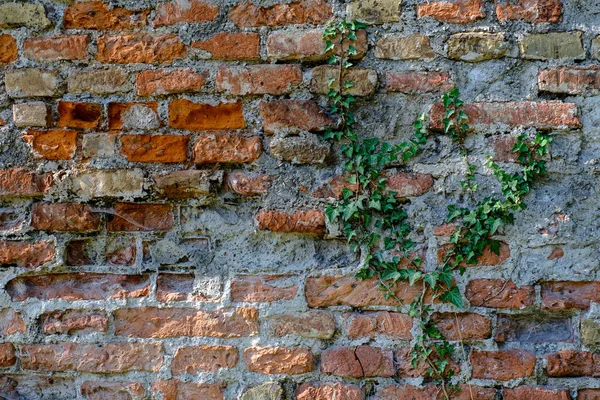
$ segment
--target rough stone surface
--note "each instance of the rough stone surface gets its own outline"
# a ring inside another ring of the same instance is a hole
[[[504,57],[508,49],[508,46],[505,40],[504,34],[478,33],[460,33],[451,36],[447,43],[448,47],[448,57],[455,60],[459,60],[469,62],[477,62]]]

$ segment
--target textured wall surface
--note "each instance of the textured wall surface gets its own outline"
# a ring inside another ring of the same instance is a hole
[[[465,166],[455,147],[440,132],[440,94],[453,86],[460,87],[474,131],[467,143],[479,165],[489,153],[510,170],[516,166],[510,150],[517,134],[545,131],[553,135],[548,178],[536,185],[515,225],[503,231],[501,255],[488,254],[457,280],[468,306],[455,315],[452,306],[436,304],[438,325],[450,340],[464,340],[453,365],[463,389],[456,399],[600,400],[600,201],[598,196],[600,151],[600,3],[596,0],[453,0],[449,2],[401,0],[252,0],[115,0],[75,2],[71,0],[1,0],[0,11],[0,399],[329,400],[436,399],[436,388],[426,379],[424,366],[411,367],[409,351],[417,327],[377,289],[377,282],[354,279],[359,262],[322,216],[324,208],[340,193],[342,168],[336,148],[321,139],[321,132],[335,122],[325,111],[329,70],[320,34],[330,18],[355,18],[369,23],[359,37],[355,88],[359,134],[399,143],[412,135],[411,122],[423,111],[433,116],[431,136],[423,153],[409,164],[389,168],[390,184],[403,198],[416,230],[413,237],[429,268],[434,268],[449,231],[443,224],[447,204],[461,203],[460,182]],[[477,178],[484,194],[499,190],[483,168]],[[417,289],[398,283],[397,296],[410,303]]]

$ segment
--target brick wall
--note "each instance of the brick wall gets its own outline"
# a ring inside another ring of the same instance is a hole
[[[527,201],[529,206],[504,233],[500,255],[486,254],[457,281],[469,306],[455,314],[449,305],[435,305],[434,321],[450,341],[464,341],[451,365],[463,387],[456,400],[600,400],[599,168],[600,147],[600,3],[594,0],[404,0],[294,0],[114,0],[110,1],[36,0],[0,3],[0,397],[8,399],[319,400],[432,400],[439,396],[423,365],[412,366],[409,351],[418,327],[378,290],[377,281],[354,279],[358,262],[322,215],[326,204],[341,195],[343,169],[335,150],[319,134],[337,121],[325,112],[328,79],[336,72],[324,65],[327,57],[321,35],[326,20],[347,17],[369,22],[358,38],[356,67],[352,72],[360,136],[375,136],[397,143],[411,136],[411,120],[424,111],[432,117],[432,133],[425,151],[413,163],[388,170],[389,184],[403,200],[416,229],[413,238],[428,269],[435,266],[451,231],[443,222],[447,204],[460,202],[461,159],[448,139],[440,134],[440,94],[455,86],[461,88],[474,131],[467,143],[479,165],[489,153],[509,169],[515,166],[511,147],[518,132],[549,131],[553,136],[548,179],[535,186]],[[401,282],[395,287],[398,297],[410,303],[418,290]],[[487,175],[477,176],[486,191],[498,191]]]

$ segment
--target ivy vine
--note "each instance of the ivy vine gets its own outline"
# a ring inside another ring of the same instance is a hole
[[[352,57],[356,56],[357,32],[367,26],[357,21],[329,23],[323,34],[326,50],[330,53],[329,64],[338,67],[337,78],[329,79],[330,112],[340,118],[337,127],[326,130],[325,139],[338,141],[344,160],[345,178],[347,182],[338,201],[326,207],[326,215],[331,222],[340,221],[344,235],[351,247],[359,256],[362,266],[356,277],[363,279],[377,278],[386,299],[396,299],[399,308],[418,321],[420,334],[415,338],[412,353],[412,366],[426,365],[426,375],[439,386],[439,395],[448,400],[460,388],[455,382],[450,364],[456,346],[448,342],[432,320],[432,304],[437,301],[450,303],[459,308],[463,306],[462,295],[454,280],[455,271],[463,275],[467,266],[474,265],[487,250],[499,255],[501,243],[495,238],[507,224],[514,224],[514,212],[522,210],[526,207],[524,200],[535,180],[546,175],[545,159],[551,139],[548,135],[538,134],[530,140],[526,135],[519,135],[512,150],[520,167],[519,172],[509,173],[487,156],[485,166],[497,179],[502,196],[489,196],[476,203],[471,195],[471,206],[449,205],[446,222],[455,225],[441,264],[431,271],[424,270],[421,259],[415,255],[415,244],[409,237],[412,231],[408,215],[394,191],[388,189],[386,168],[400,162],[406,162],[415,157],[426,143],[429,130],[427,117],[423,114],[413,123],[414,133],[410,139],[400,144],[391,144],[375,138],[360,138],[355,131],[355,116],[352,111],[356,98],[349,93],[356,83],[347,79],[348,71],[353,65]],[[442,122],[444,132],[458,148],[466,163],[466,171],[461,185],[464,192],[475,193],[480,189],[476,182],[477,166],[471,163],[465,141],[470,131],[469,121],[458,88],[443,94],[444,116]],[[394,286],[397,281],[405,281],[420,288],[420,294],[407,306],[395,295]]]

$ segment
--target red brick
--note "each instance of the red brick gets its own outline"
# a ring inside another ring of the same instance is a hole
[[[16,241],[8,241],[0,240],[0,265],[7,266],[12,266],[34,268],[41,266],[53,260],[55,253],[55,247],[50,243],[43,241],[36,242]]]
[[[400,386],[396,385],[385,386],[378,391],[375,400],[397,400],[401,399],[412,400],[440,400],[445,399],[443,393],[438,386],[430,385],[421,388],[416,386],[404,385]],[[486,388],[472,385],[460,384],[460,391],[451,393],[449,397],[453,400],[496,400],[496,390],[492,388]]]
[[[551,130],[561,128],[576,128],[582,125],[577,115],[577,104],[567,103],[552,100],[553,101],[527,102],[487,103],[475,103],[465,104],[464,110],[469,118],[469,123],[472,129],[483,129],[490,126],[504,126],[512,128],[521,127],[527,128],[531,127],[543,130]],[[442,121],[444,113],[444,108],[442,104],[436,104],[431,107],[430,116],[432,129],[439,130],[443,128]]]
[[[308,349],[300,348],[268,347],[252,347],[244,350],[244,356],[245,362],[249,371],[265,374],[283,374],[292,375],[303,374],[314,370],[314,360],[313,355]]]
[[[427,2],[418,6],[417,14],[419,18],[428,17],[432,17],[438,21],[457,24],[468,24],[476,21],[485,18],[484,5],[483,0],[456,0],[455,2],[443,1],[431,2]]]
[[[226,174],[225,183],[227,189],[237,194],[248,197],[267,193],[271,183],[271,177],[267,175],[249,175],[242,172],[232,172]]]
[[[313,30],[301,30],[279,31],[270,34],[267,40],[267,54],[270,59],[285,60],[297,60],[316,61],[328,59],[331,54],[326,51],[326,47],[322,37],[324,33],[319,29]],[[350,44],[356,47],[357,53],[356,58],[364,57],[367,47],[367,33],[363,30],[357,31],[357,41],[349,41],[345,43],[344,48],[347,49]]]
[[[208,74],[204,72],[199,73],[190,68],[180,68],[172,70],[148,70],[142,71],[136,75],[137,96],[166,95],[184,93],[194,93],[198,92],[205,86]]]
[[[600,282],[580,282],[558,281],[552,282],[543,282],[541,291],[543,308],[554,310],[579,309],[589,309],[591,301],[600,302]]]
[[[394,376],[395,372],[392,351],[390,350],[367,346],[358,346],[354,347],[347,347],[331,348],[324,351],[321,355],[321,371],[322,373],[345,377],[355,378],[372,377],[389,377]]]
[[[253,308],[232,308],[218,309],[214,311],[205,311],[189,308],[161,308],[145,307],[143,308],[129,308],[116,310],[114,314],[115,334],[119,336],[150,338],[161,338],[191,336],[226,338],[232,338],[252,336],[258,333],[258,311]]]
[[[0,343],[0,368],[7,368],[15,365],[17,358],[15,353],[15,349],[12,343]]]
[[[259,158],[262,152],[262,143],[259,137],[253,136],[248,138],[232,133],[219,133],[207,134],[200,136],[194,146],[192,159],[195,164],[234,163],[249,163],[254,161]]]
[[[562,94],[569,94],[571,95],[589,93],[587,92],[597,93],[600,89],[600,68],[594,66],[589,67],[570,67],[554,68],[540,71],[538,75],[538,83],[540,91]]]
[[[552,354],[546,356],[548,377],[578,377],[585,376],[600,377],[600,356],[597,354],[589,352],[569,350],[563,350],[556,353]]]
[[[230,346],[191,346],[178,349],[173,359],[171,370],[173,375],[190,374],[197,374],[200,372],[215,372],[221,369],[233,368],[237,364],[239,356],[237,348]]]
[[[323,212],[319,210],[300,211],[293,214],[286,213],[273,210],[268,210],[262,209],[256,216],[259,230],[268,230],[273,232],[292,233],[325,234],[325,217]]]
[[[533,286],[527,286],[517,287],[515,283],[511,281],[506,281],[499,279],[477,279],[470,281],[467,285],[465,295],[470,302],[472,306],[480,307],[499,308],[522,308],[532,306],[535,300],[535,294]]]
[[[102,105],[94,103],[74,102],[59,101],[58,108],[59,119],[57,123],[59,127],[90,129],[98,128],[101,122],[103,113],[102,109]]]
[[[64,25],[66,29],[114,30],[129,30],[146,27],[148,11],[136,12],[127,10],[119,7],[109,8],[108,4],[98,1],[88,1],[84,2],[79,2],[65,10]]]
[[[312,310],[302,313],[289,313],[276,315],[270,318],[269,323],[269,329],[271,334],[275,337],[280,337],[288,335],[294,335],[306,338],[331,339],[335,332],[335,321],[332,314],[327,311]]]
[[[553,390],[541,388],[529,387],[518,387],[514,389],[504,388],[504,400],[528,400],[532,399],[539,400],[570,400],[571,398],[568,390]]]
[[[503,242],[499,242],[500,244],[499,250],[499,254],[494,253],[489,246],[486,246],[483,251],[482,255],[478,257],[475,264],[467,264],[464,262],[460,265],[466,267],[481,266],[494,266],[499,265],[503,263],[510,258],[510,249],[507,243]],[[453,246],[450,244],[446,244],[441,247],[438,251],[438,263],[443,264],[445,259],[447,255],[447,251]]]
[[[114,205],[114,216],[109,222],[107,226],[108,231],[128,231],[132,232],[143,231],[167,231],[173,228],[174,218],[171,204],[139,204],[119,203]]]
[[[231,33],[221,32],[207,40],[194,42],[191,46],[194,49],[202,50],[209,53],[209,57],[214,59],[231,60],[256,60],[260,59],[260,50],[261,46],[259,33]]]
[[[387,173],[386,176],[387,180],[386,185],[388,190],[395,192],[397,198],[415,197],[420,196],[428,192],[433,186],[434,181],[432,175],[428,174],[401,172],[397,172],[393,173]]]
[[[365,395],[363,389],[355,385],[346,384],[334,382],[310,382],[299,385],[296,391],[296,400],[332,400],[336,399],[343,400],[365,400]]]
[[[163,197],[179,199],[186,198],[192,198],[209,195],[221,182],[222,174],[207,170],[182,170],[170,172],[167,175],[155,176],[154,179],[157,189]]]
[[[5,308],[0,311],[0,335],[5,337],[18,333],[26,334],[27,328],[25,322],[22,317],[20,313],[16,312],[11,308]]]
[[[280,95],[288,93],[302,83],[302,71],[300,67],[295,65],[252,65],[248,66],[223,66],[219,67],[216,77],[216,89],[234,95],[260,95],[265,94]]]
[[[301,130],[316,132],[320,132],[329,127],[334,127],[336,123],[334,119],[325,113],[314,101],[298,100],[276,100],[278,101],[260,102],[260,110],[263,121],[263,126],[265,133],[272,134],[281,131],[297,132]]]
[[[361,280],[353,277],[339,276],[325,276],[317,277],[307,278],[305,289],[305,293],[309,307],[325,307],[343,305],[355,307],[380,306],[396,306],[398,302],[394,299],[385,297],[386,292],[379,288],[380,284],[377,279],[373,279]],[[399,282],[394,285],[393,290],[397,297],[408,303],[412,302],[416,296],[420,294],[420,290],[416,287],[410,285],[406,282]]]
[[[413,319],[406,315],[394,312],[380,311],[382,312],[352,313],[343,314],[343,318],[346,322],[346,333],[349,338],[355,339],[368,337],[372,339],[383,336],[391,339],[400,340],[412,340],[412,335],[411,330],[413,326]]]
[[[514,349],[495,351],[484,351],[473,349],[470,356],[470,361],[472,365],[472,377],[478,379],[487,379],[507,381],[513,379],[528,377],[533,376],[536,361],[536,357],[532,354],[526,351],[519,349]]]
[[[135,237],[121,236],[116,236],[114,237],[109,237],[106,245],[104,262],[110,265],[126,266],[135,265],[137,249]]]
[[[240,3],[231,10],[229,17],[238,27],[279,26],[298,24],[309,24],[318,25],[323,24],[333,16],[331,7],[326,0],[301,0],[292,2],[288,4],[277,4],[272,6],[262,7],[251,4],[250,1]]]
[[[160,125],[158,114],[158,102],[153,101],[149,102],[129,102],[125,103],[115,102],[108,103],[108,126],[110,130],[133,129],[151,129],[158,128]]]
[[[195,274],[170,274],[160,273],[157,278],[157,287],[156,292],[157,300],[161,302],[170,302],[181,301],[192,302],[210,301],[214,300],[194,291]]]
[[[386,72],[386,88],[388,92],[399,92],[407,94],[436,93],[440,93],[445,92],[455,87],[450,78],[450,74],[446,72],[423,72],[412,71],[408,72]]]
[[[24,40],[24,52],[25,56],[36,61],[85,60],[88,58],[88,50],[89,37],[86,35],[63,35],[61,36],[32,38]]]
[[[98,52],[96,57],[97,61],[104,63],[118,63],[122,64],[135,63],[168,63],[180,58],[184,58],[187,53],[187,49],[178,36],[171,34],[156,35],[142,34],[127,34],[118,36],[110,35],[103,35],[98,38]]]
[[[77,147],[77,142],[78,132],[70,130],[48,130],[44,131],[38,130],[28,130],[27,134],[23,135],[23,139],[32,146],[36,158],[41,158],[49,160],[69,160],[73,158]]]
[[[598,400],[600,397],[600,389],[579,389],[578,392],[577,396],[577,400]]]
[[[210,104],[194,103],[188,100],[182,99],[172,101],[169,105],[169,126],[172,128],[198,131],[213,130],[241,129],[245,127],[245,122],[242,110],[242,103],[238,101],[233,103],[221,103],[214,106]]]
[[[32,227],[39,230],[52,231],[67,231],[76,232],[95,231],[100,228],[101,220],[100,215],[96,212],[94,212],[91,206],[87,205],[71,203],[57,203],[53,204],[47,203],[36,203],[32,209]]]
[[[298,290],[298,286],[289,281],[293,280],[291,275],[262,275],[258,276],[244,275],[239,275],[231,281],[231,300],[234,302],[270,302],[284,300],[292,300],[295,296]]]
[[[149,278],[145,275],[130,275],[87,273],[80,273],[49,274],[36,276],[23,276],[11,279],[4,288],[14,301],[23,301],[31,297],[40,300],[62,299],[67,300],[103,300],[117,298],[123,299],[143,297],[149,295]]]
[[[433,313],[431,319],[432,321],[447,340],[482,340],[491,338],[492,328],[492,322],[490,318],[474,313]]]
[[[319,187],[313,191],[312,195],[317,198],[328,198],[341,199],[343,195],[343,190],[347,188],[353,191],[358,191],[358,184],[350,184],[348,181],[349,176],[348,174],[340,176],[335,176],[332,178],[325,184]]]
[[[108,381],[104,382],[98,381],[84,381],[81,387],[81,392],[87,400],[122,400],[143,400],[145,393],[145,391],[142,385],[138,382],[116,381]]]
[[[158,372],[163,362],[162,345],[153,343],[107,343],[100,345],[69,342],[65,343],[34,345],[27,345],[21,346],[21,360],[22,368],[26,370],[49,371],[61,372],[66,371],[71,371],[97,373],[121,373],[138,371],[153,372]]]
[[[76,310],[59,310],[45,313],[40,316],[40,321],[43,333],[48,334],[85,334],[95,332],[106,332],[108,328],[108,317],[104,312],[100,311]]]
[[[11,63],[17,60],[18,56],[18,51],[16,39],[15,39],[10,35],[6,34],[2,34],[0,37],[0,63]]]
[[[532,23],[538,23],[549,22],[556,23],[561,21],[562,13],[562,0],[521,0],[517,1],[499,0],[495,0],[497,17],[500,21],[513,20],[523,20]]]
[[[214,21],[219,11],[219,7],[217,5],[198,0],[187,0],[183,2],[175,0],[158,6],[156,10],[156,16],[153,22],[154,27],[178,24],[179,23],[196,23]]]
[[[158,381],[153,384],[152,389],[154,393],[161,394],[163,400],[185,400],[189,399],[208,400],[222,400],[224,399],[220,385],[216,384],[201,384],[190,382],[183,382],[173,379],[166,381]]]
[[[129,162],[149,162],[172,163],[180,163],[187,160],[188,147],[189,137],[176,135],[141,135],[125,135],[121,136],[121,154],[126,157]]]

